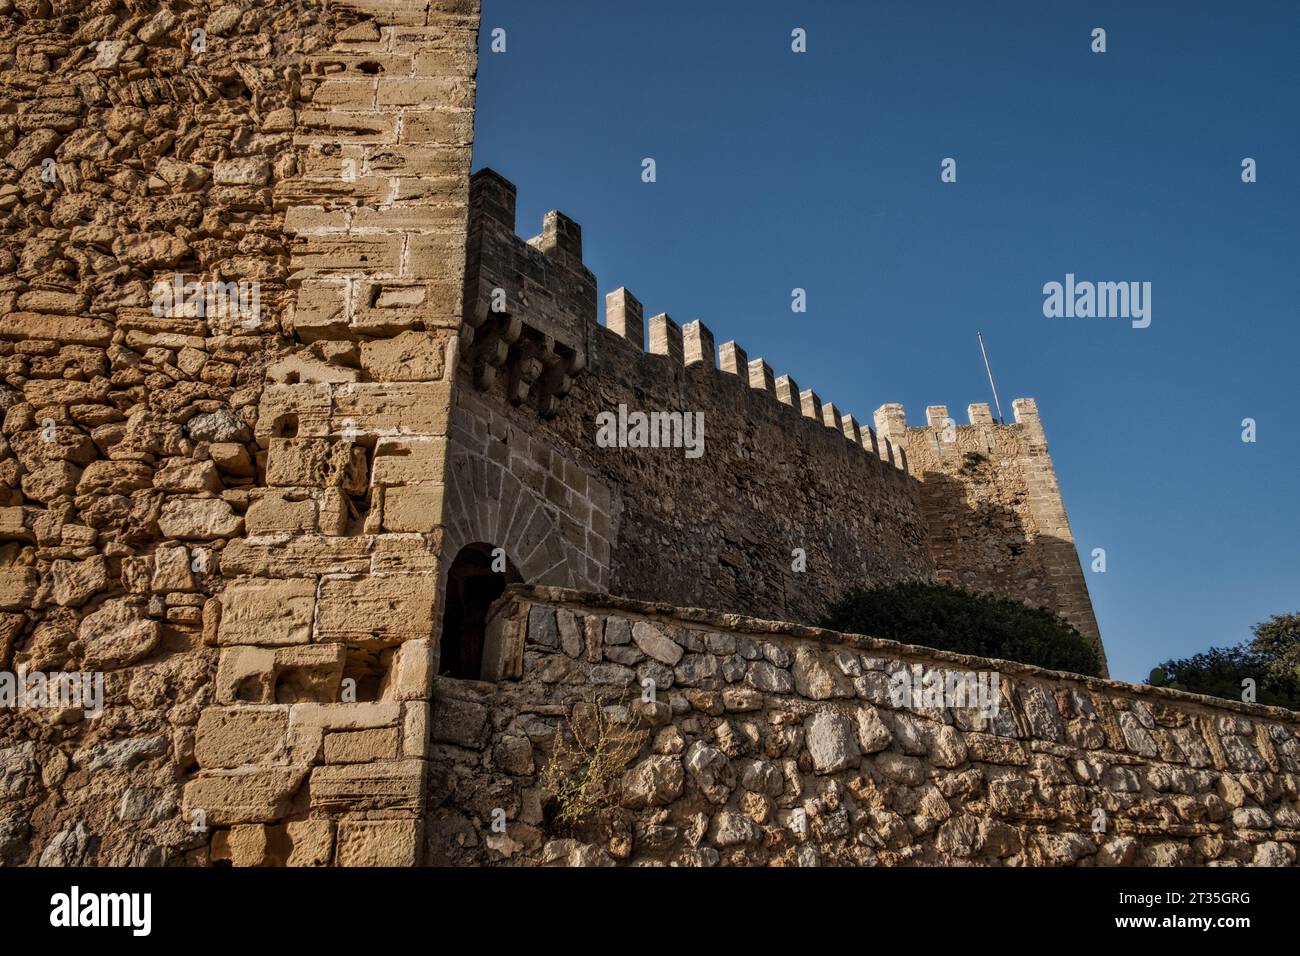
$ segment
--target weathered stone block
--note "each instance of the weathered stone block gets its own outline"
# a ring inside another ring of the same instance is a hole
[[[288,720],[288,707],[206,707],[200,716],[197,728],[194,753],[200,767],[207,769],[232,769],[249,764],[268,763],[281,759],[286,755]]]
[[[339,699],[342,675],[346,657],[346,648],[338,643],[276,647],[274,669],[274,702],[280,704],[296,704],[306,702],[331,702]]]
[[[441,696],[435,701],[431,717],[431,736],[434,741],[454,744],[478,750],[485,744],[488,727],[488,711],[484,706],[470,701]]]
[[[796,649],[792,670],[796,690],[800,694],[813,700],[822,700],[837,697],[854,697],[855,693],[853,682],[831,660],[829,655],[821,653],[810,647],[802,645]]]
[[[326,765],[313,769],[310,783],[312,809],[337,811],[418,809],[426,765],[423,760],[411,759],[359,764]]]
[[[292,849],[285,864],[292,867],[328,865],[333,851],[335,826],[332,821],[323,818],[289,822],[285,828]]]
[[[805,725],[807,744],[817,774],[833,773],[857,764],[860,757],[856,729],[848,717],[837,711],[821,711],[809,718]]]
[[[218,641],[224,645],[256,645],[271,646],[308,643],[311,639],[316,600],[315,580],[294,578],[285,580],[255,579],[231,582],[222,595],[222,612]]]
[[[347,820],[339,825],[336,865],[357,867],[373,866],[411,867],[419,862],[420,825],[418,820]]]
[[[113,324],[93,319],[20,312],[12,312],[0,318],[0,338],[15,339],[37,339],[104,348],[110,344],[114,329]]]
[[[342,764],[365,763],[381,760],[394,760],[398,755],[398,740],[399,730],[396,726],[378,729],[330,733],[324,737],[324,759],[330,764]]]
[[[337,442],[322,438],[282,439],[271,438],[269,442],[267,461],[267,482],[269,486],[313,488],[338,487],[351,494],[359,494],[366,489],[366,461],[363,449],[347,442]]]
[[[305,770],[285,768],[244,769],[203,771],[184,786],[183,807],[187,819],[192,819],[192,810],[203,810],[209,825],[273,822],[287,813],[290,798],[305,779]]]
[[[383,530],[395,533],[430,533],[442,524],[444,489],[441,484],[422,484],[387,488],[384,492],[383,509]]]
[[[290,728],[296,726],[311,726],[329,730],[357,730],[398,725],[401,718],[401,704],[397,702],[368,702],[364,703],[304,703],[293,706],[290,711]]]
[[[299,289],[292,320],[293,330],[301,341],[309,343],[321,339],[343,339],[348,335],[347,287],[341,282],[309,280],[303,282]]]
[[[352,422],[361,432],[384,434],[446,435],[450,401],[450,383],[367,383],[345,384],[335,387],[332,429],[340,431],[346,422]]]
[[[532,745],[527,737],[506,735],[501,738],[492,751],[492,766],[513,776],[528,776],[533,774],[536,768],[533,756]]]
[[[364,341],[361,346],[361,366],[376,382],[426,382],[439,380],[444,376],[445,366],[446,336],[442,333],[406,331],[394,337]]]
[[[433,627],[433,613],[436,600],[436,583],[428,576],[368,576],[354,580],[326,579],[322,584],[315,640],[320,641],[344,641],[352,643],[396,644],[407,640],[427,637]]]
[[[164,546],[157,547],[153,557],[154,566],[151,581],[151,590],[158,593],[179,592],[191,592],[196,590],[190,550],[183,546]]]
[[[329,433],[329,424],[331,404],[331,386],[327,383],[309,383],[281,384],[266,384],[261,393],[255,437],[264,447],[271,438],[299,438],[326,437]]]
[[[172,498],[165,503],[158,521],[159,528],[164,537],[186,540],[208,540],[238,536],[243,528],[243,517],[234,513],[229,503],[219,498]]]
[[[83,648],[82,652],[83,666],[91,670],[111,670],[127,666],[147,656],[157,648],[161,640],[161,631],[158,623],[144,617],[142,607],[133,601],[123,600],[109,600],[82,620],[78,633]]]
[[[79,607],[99,592],[107,588],[109,582],[107,563],[102,556],[97,555],[82,561],[55,560],[51,566],[52,592],[50,596],[55,604],[66,607]]]
[[[22,477],[21,484],[24,495],[29,498],[44,503],[49,503],[62,496],[68,496],[74,493],[83,472],[81,468],[70,462],[62,461],[51,463],[31,471]]]
[[[183,458],[169,458],[153,474],[153,487],[159,490],[184,494],[215,493],[221,490],[222,484],[215,465],[211,460],[200,461]]]
[[[303,702],[330,702],[338,699],[346,649],[341,644],[297,645],[272,648],[244,646],[222,648],[214,692],[219,703],[296,704]]]
[[[255,473],[254,465],[246,447],[242,444],[233,442],[222,442],[210,445],[209,452],[213,463],[223,472],[235,478],[252,477]]]
[[[893,734],[876,709],[868,705],[860,706],[857,712],[857,737],[863,753],[874,753],[882,750],[890,744]],[[963,758],[965,753],[965,746],[960,741],[960,732],[952,730],[957,736]]]
[[[222,553],[222,570],[227,576],[242,575],[276,578],[311,577],[319,575],[360,573],[370,570],[372,539],[366,536],[340,537],[317,535],[300,535],[287,538],[238,539],[229,543]]]
[[[342,536],[347,533],[351,519],[351,507],[343,491],[338,488],[326,488],[313,494],[317,509],[317,526],[321,534],[329,536]]]
[[[238,824],[229,829],[216,832],[213,836],[210,859],[214,861],[229,861],[234,867],[257,867],[277,865],[271,843],[271,831],[263,824]]]
[[[408,700],[423,700],[429,697],[433,673],[433,643],[427,639],[407,640],[394,652],[386,682],[382,688],[383,699]]]
[[[632,640],[642,651],[655,660],[668,666],[675,666],[681,659],[684,653],[683,648],[666,635],[658,625],[644,621],[636,621],[632,628]]]
[[[34,524],[43,511],[39,509],[21,506],[0,507],[0,540],[13,540],[29,543],[34,542]],[[3,592],[3,584],[0,584],[0,596]],[[1,576],[5,571],[0,571]]]
[[[622,784],[622,802],[625,807],[635,809],[668,805],[680,796],[684,787],[685,775],[681,759],[675,755],[649,756],[624,773]]]
[[[295,266],[316,273],[339,272],[377,271],[398,274],[401,268],[403,237],[399,235],[349,235],[345,236],[309,234],[303,237],[304,245],[295,252]]]
[[[31,608],[39,585],[39,577],[35,567],[28,566],[0,568],[0,610],[26,610]]]
[[[249,535],[284,533],[313,533],[317,531],[317,502],[307,493],[269,489],[250,504],[245,516],[245,523]]]
[[[405,757],[427,757],[429,749],[429,717],[431,708],[429,702],[425,701],[409,701],[404,704],[402,718],[401,754]]]
[[[275,652],[267,647],[227,647],[220,652],[215,688],[215,698],[220,703],[232,703],[239,701],[261,704],[273,703],[273,688]]]
[[[443,481],[446,447],[446,438],[381,438],[377,444],[372,467],[372,484],[386,487]]]

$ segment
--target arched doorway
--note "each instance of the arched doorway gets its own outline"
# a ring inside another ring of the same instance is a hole
[[[448,570],[440,646],[440,674],[455,678],[476,680],[480,677],[487,613],[490,606],[501,595],[508,584],[522,582],[522,577],[510,560],[491,544],[476,543],[465,546],[457,555]],[[500,570],[503,560],[505,571]]]

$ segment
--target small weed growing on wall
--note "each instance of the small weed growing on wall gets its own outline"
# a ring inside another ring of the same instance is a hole
[[[572,827],[619,806],[622,774],[644,744],[646,735],[631,728],[615,714],[627,712],[623,706],[607,709],[603,700],[574,703],[556,730],[549,762],[543,771],[541,781],[544,788],[557,803],[556,824]]]

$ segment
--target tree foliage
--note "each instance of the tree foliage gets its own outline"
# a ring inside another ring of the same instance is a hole
[[[1300,710],[1300,613],[1275,616],[1254,626],[1252,639],[1235,646],[1214,648],[1187,658],[1166,661],[1152,670],[1148,683],[1225,699],[1242,700],[1246,680],[1254,682],[1255,702]]]

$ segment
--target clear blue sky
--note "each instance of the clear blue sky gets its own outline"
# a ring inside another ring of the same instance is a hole
[[[1300,224],[1300,4],[1293,2],[1068,3],[1000,2],[628,2],[484,0],[474,167],[492,166],[519,186],[518,231],[535,235],[545,211],[557,207],[582,224],[586,261],[603,293],[625,284],[654,312],[704,323],[865,422],[885,402],[904,402],[911,424],[922,424],[926,404],[945,404],[963,422],[966,404],[990,399],[974,333],[984,330],[1007,416],[1014,396],[1037,397],[1080,552],[1106,548],[1108,573],[1087,575],[1114,677],[1140,681],[1161,660],[1239,641],[1270,614],[1300,610],[1297,385]],[[1152,324],[1142,331],[1121,320],[1044,318],[1042,286],[1069,272],[1081,279],[1152,282]],[[789,310],[793,287],[807,288],[807,314]],[[1258,183],[1241,183],[1242,158],[1258,161]],[[1107,53],[1090,52],[1092,28],[1107,29]],[[944,157],[957,159],[957,183],[939,182]],[[808,53],[789,50],[794,27],[807,29]],[[641,182],[642,158],[657,160],[657,183]],[[1256,444],[1240,441],[1245,416],[1259,423]],[[506,29],[507,52],[488,49],[495,27]]]

